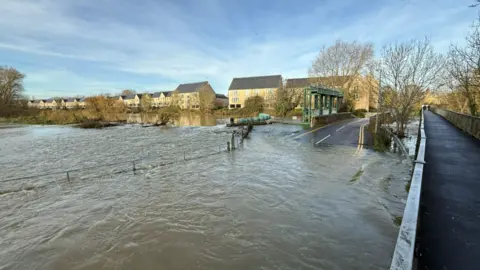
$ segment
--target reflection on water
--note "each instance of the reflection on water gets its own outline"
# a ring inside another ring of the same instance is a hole
[[[174,125],[179,126],[214,126],[218,124],[223,124],[227,123],[225,119],[220,119],[213,115],[204,115],[193,112],[191,113],[182,113],[180,117],[174,121]],[[156,123],[159,119],[158,115],[152,114],[139,113],[135,114],[128,114],[127,122],[132,123]]]
[[[403,212],[404,185],[409,176],[409,166],[394,155],[364,151],[361,156],[355,156],[356,147],[340,146],[317,147],[292,140],[300,127],[284,125],[257,126],[243,147],[234,152],[217,154],[200,159],[139,171],[135,173],[109,174],[93,179],[81,179],[81,174],[71,174],[69,183],[64,176],[24,180],[14,183],[4,183],[1,179],[66,168],[145,158],[153,165],[158,159],[174,159],[179,154],[227,141],[231,130],[223,126],[170,128],[127,126],[95,130],[48,127],[35,127],[0,130],[0,190],[17,190],[0,196],[0,269],[305,269],[386,269],[389,265],[398,230],[392,220]],[[364,172],[352,181],[359,170]]]

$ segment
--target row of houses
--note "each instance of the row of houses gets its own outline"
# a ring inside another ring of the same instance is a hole
[[[312,84],[325,84],[338,89],[350,89],[352,94],[349,98],[354,99],[355,109],[368,109],[374,105],[371,88],[377,88],[369,78],[360,76],[352,80],[346,80],[340,76],[334,77],[301,78],[287,79],[285,84],[281,75],[273,75],[269,76],[264,76],[233,78],[228,91],[228,97],[222,94],[217,94],[208,81],[199,82],[193,83],[181,84],[173,91],[169,91],[115,96],[110,98],[116,99],[128,107],[138,107],[146,105],[153,107],[160,107],[176,105],[183,109],[198,109],[205,106],[226,107],[232,109],[243,108],[247,99],[253,96],[259,96],[263,97],[266,106],[271,108],[274,106],[279,89],[284,88],[289,89],[289,91],[296,91],[301,95],[306,87]],[[39,108],[64,108],[68,109],[80,107],[81,108],[85,107],[85,98],[67,98],[56,100],[51,99],[41,100],[33,100],[29,101],[29,106]],[[349,85],[345,85],[347,81]]]

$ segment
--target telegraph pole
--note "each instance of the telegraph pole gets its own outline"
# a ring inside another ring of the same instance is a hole
[[[375,134],[377,134],[379,124],[380,108],[381,88],[382,76],[382,72],[380,71],[379,85],[378,88],[377,106],[377,112],[375,124]]]

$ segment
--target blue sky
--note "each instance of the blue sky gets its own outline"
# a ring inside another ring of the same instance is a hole
[[[338,39],[373,43],[377,51],[386,43],[429,36],[437,51],[443,52],[447,50],[450,43],[462,43],[469,26],[476,17],[480,8],[467,8],[474,0],[296,0],[167,0],[1,0],[0,8],[0,65],[14,66],[26,75],[25,86],[27,95],[42,98],[54,96],[89,95],[103,93],[116,93],[129,87],[141,92],[173,90],[178,84],[208,80],[217,93],[226,93],[232,77],[281,74],[286,78],[307,76],[309,66],[322,46],[332,44]]]

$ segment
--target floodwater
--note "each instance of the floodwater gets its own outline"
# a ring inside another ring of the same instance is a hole
[[[231,131],[223,126],[167,128],[142,128],[136,124],[99,130],[86,130],[68,127],[45,127],[35,126],[0,129],[0,269],[383,269],[388,268],[398,232],[393,220],[402,214],[406,195],[404,186],[410,175],[410,165],[393,154],[379,154],[366,149],[355,157],[356,147],[338,146],[315,147],[292,139],[302,128],[288,125],[257,126],[241,147],[233,152],[224,151]],[[39,175],[56,172],[60,173],[13,181],[4,180],[35,174]],[[70,172],[68,180],[62,171],[84,167],[89,169]],[[131,160],[137,160],[135,173]],[[96,166],[111,163],[116,165],[101,167]]]
[[[214,126],[218,124],[222,124],[226,123],[225,118],[220,118],[213,115],[207,115],[196,113],[184,113],[186,114],[181,114],[179,118],[174,120],[174,126]],[[152,114],[144,114],[139,113],[135,114],[127,114],[127,123],[156,123],[158,120],[158,115]]]

